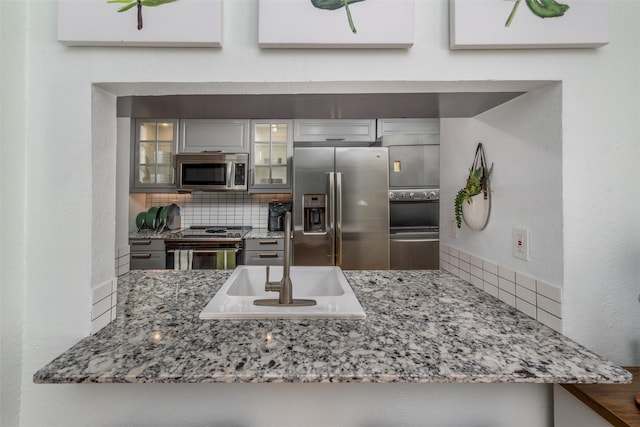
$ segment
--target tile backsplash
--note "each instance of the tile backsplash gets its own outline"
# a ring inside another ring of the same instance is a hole
[[[508,304],[522,312],[561,333],[562,330],[561,287],[539,280],[468,253],[441,243],[440,248],[440,265],[441,269],[449,272]]]
[[[268,205],[270,201],[291,202],[291,194],[250,194],[243,192],[198,192],[190,194],[147,194],[145,208],[148,209],[153,206],[163,206],[174,203],[181,207],[181,227],[187,227],[197,225],[251,226],[255,228],[267,228],[268,222]]]
[[[116,315],[117,295],[117,278],[113,278],[99,285],[92,288],[91,326],[91,334],[95,334],[101,329],[115,319]]]

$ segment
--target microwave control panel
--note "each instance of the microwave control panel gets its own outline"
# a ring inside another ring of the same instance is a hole
[[[246,167],[245,163],[235,163],[235,168],[234,185],[245,185],[246,175]]]

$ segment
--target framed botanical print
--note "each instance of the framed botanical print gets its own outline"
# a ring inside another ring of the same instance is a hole
[[[450,0],[450,49],[572,48],[591,48],[608,44],[608,0]]]

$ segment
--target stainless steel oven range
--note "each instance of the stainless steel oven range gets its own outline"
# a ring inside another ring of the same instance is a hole
[[[209,269],[232,268],[243,263],[243,237],[251,230],[251,226],[232,226],[228,227],[204,225],[200,226],[193,226],[180,232],[165,240],[166,254],[166,269]]]
[[[389,231],[390,241],[390,269],[395,270],[405,269],[409,270],[418,269],[439,269],[439,188],[415,188],[413,189],[391,189],[389,193],[390,225]]]

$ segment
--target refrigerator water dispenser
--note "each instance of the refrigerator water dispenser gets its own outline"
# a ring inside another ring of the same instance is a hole
[[[303,197],[304,225],[304,234],[319,234],[326,233],[326,194],[304,194]]]

